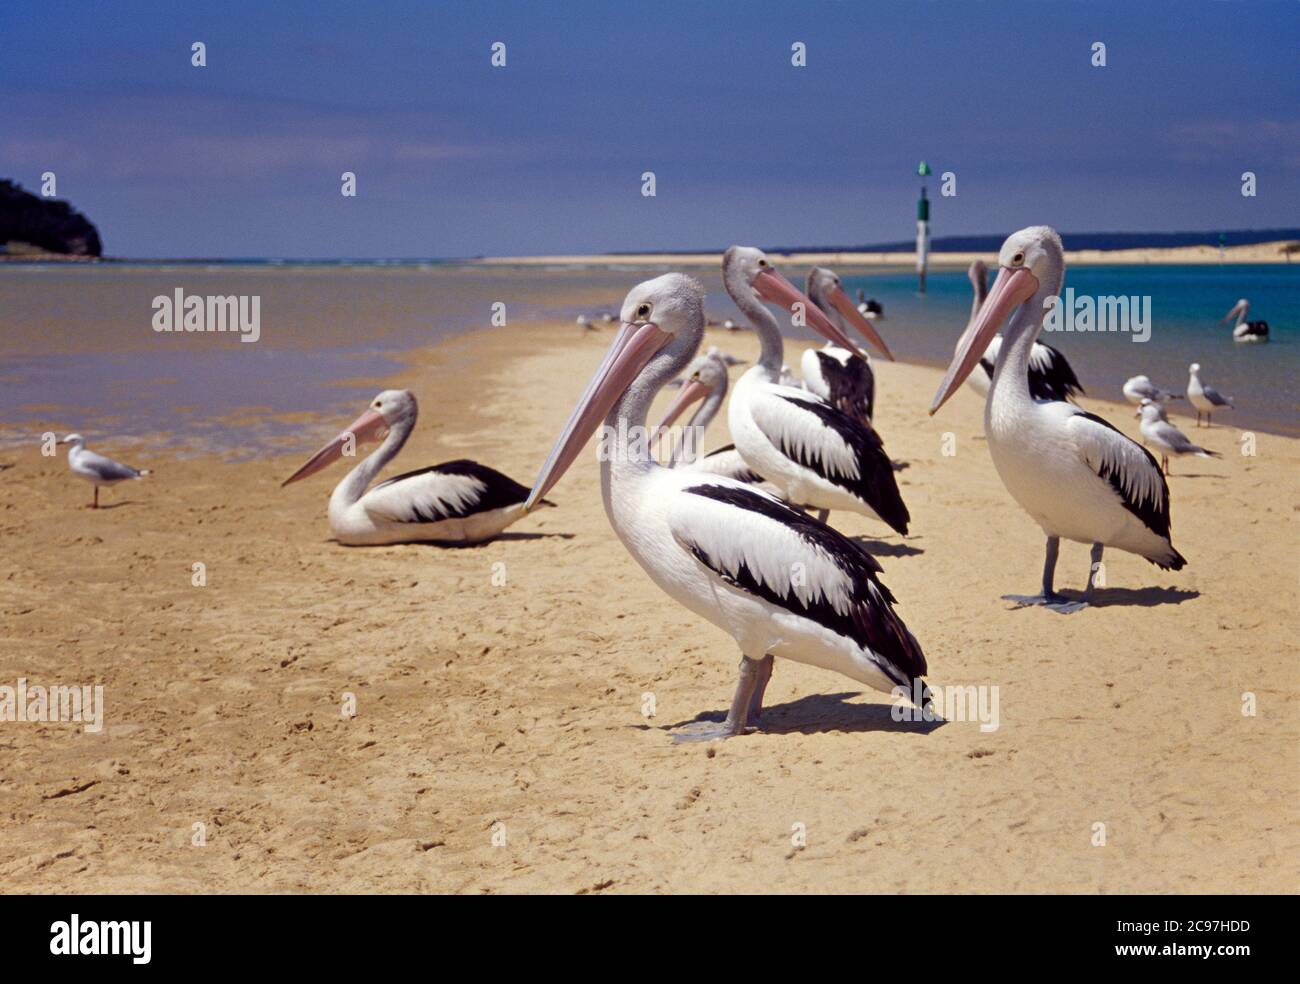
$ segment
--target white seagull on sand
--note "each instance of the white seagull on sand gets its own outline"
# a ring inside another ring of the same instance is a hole
[[[101,486],[111,486],[126,480],[138,480],[153,473],[148,469],[137,469],[86,449],[84,436],[73,432],[56,443],[69,445],[68,462],[71,472],[94,485],[94,498],[88,508],[99,508],[98,495]]]
[[[1201,368],[1200,363],[1192,363],[1189,368],[1190,375],[1187,390],[1187,397],[1197,412],[1197,426],[1201,425],[1201,416],[1205,416],[1206,426],[1211,426],[1211,415],[1217,409],[1235,407],[1233,398],[1222,395],[1213,387],[1204,384],[1199,376]]]
[[[1196,445],[1167,419],[1166,412],[1162,405],[1149,399],[1144,399],[1135,414],[1140,420],[1140,430],[1145,440],[1160,452],[1162,467],[1165,475],[1170,475],[1169,464],[1169,456],[1195,455],[1201,457],[1221,457],[1218,453]]]
[[[1140,405],[1145,399],[1157,403],[1165,403],[1174,399],[1183,399],[1182,395],[1165,390],[1157,386],[1145,375],[1137,375],[1127,380],[1124,384],[1122,390],[1125,397],[1135,405]]]

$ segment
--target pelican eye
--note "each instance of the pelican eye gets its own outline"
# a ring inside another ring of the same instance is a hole
[[[650,317],[652,310],[652,305],[649,303],[643,303],[636,309],[636,316],[638,320],[646,320]]]
[[[1015,266],[1023,263],[1025,258],[1023,251],[1019,252],[1013,257],[1012,262]]]
[[[759,267],[767,267],[769,262],[765,259],[759,259]]]

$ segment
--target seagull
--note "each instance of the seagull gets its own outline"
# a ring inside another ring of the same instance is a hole
[[[1064,252],[1059,235],[1047,226],[1026,227],[1007,238],[999,254],[999,273],[986,301],[961,336],[954,358],[929,409],[933,415],[972,372],[993,335],[1014,310],[995,366],[985,409],[985,431],[995,468],[1010,494],[1047,535],[1041,594],[1033,597],[1007,595],[1019,606],[1040,605],[1064,615],[1088,606],[1106,546],[1134,553],[1164,569],[1179,570],[1187,563],[1171,543],[1169,489],[1155,457],[1104,419],[1061,400],[1036,399],[1030,392],[1027,371],[1034,343],[1043,326],[1046,300],[1059,296],[1064,278]],[[1090,572],[1082,601],[1068,601],[1052,589],[1061,538],[1092,545]]]
[[[1140,405],[1145,399],[1157,403],[1166,403],[1171,400],[1184,398],[1181,394],[1176,394],[1158,387],[1145,375],[1137,375],[1127,380],[1124,384],[1122,390],[1125,397],[1135,405]]]
[[[880,565],[862,545],[754,488],[726,478],[655,464],[644,439],[648,408],[659,390],[690,363],[703,337],[703,288],[695,279],[672,272],[638,285],[626,296],[619,333],[569,419],[533,486],[525,508],[530,508],[556,484],[604,423],[599,464],[603,504],[613,531],[651,580],[675,601],[733,636],[742,656],[738,682],[725,722],[679,731],[674,740],[707,740],[744,735],[759,714],[775,656],[834,671],[876,689],[928,703],[927,666],[921,647],[895,610],[895,597],[879,579]]]
[[[472,544],[493,538],[524,515],[523,504],[530,490],[496,470],[470,460],[456,460],[392,477],[369,489],[370,484],[387,463],[397,456],[413,431],[419,411],[415,396],[406,390],[386,390],[378,394],[363,414],[311,457],[282,487],[317,473],[341,457],[354,453],[358,444],[382,439],[381,446],[360,462],[336,485],[328,504],[329,527],[340,543],[348,546],[427,542]]]
[[[576,323],[578,327],[584,330],[595,330],[596,327],[586,315],[579,315],[576,319]]]
[[[74,474],[92,483],[94,490],[94,498],[88,508],[99,508],[98,495],[101,486],[111,486],[126,480],[138,480],[153,473],[148,469],[136,469],[89,450],[85,448],[85,438],[80,434],[72,433],[56,443],[69,445],[68,464]]]
[[[1160,404],[1149,399],[1144,399],[1134,416],[1140,419],[1140,429],[1144,438],[1160,451],[1162,468],[1166,476],[1170,475],[1169,464],[1169,455],[1181,456],[1194,455],[1201,457],[1221,457],[1218,453],[1196,445],[1176,427],[1168,421],[1164,407]]]
[[[1206,426],[1212,426],[1211,415],[1218,408],[1235,408],[1233,398],[1222,395],[1213,387],[1203,384],[1199,375],[1201,368],[1200,363],[1192,363],[1189,368],[1190,375],[1187,390],[1187,397],[1197,412],[1197,426],[1200,426],[1202,414],[1204,414]]]
[[[1233,334],[1234,341],[1252,343],[1267,342],[1269,338],[1269,327],[1267,322],[1262,320],[1248,321],[1249,303],[1248,299],[1242,298],[1229,311],[1221,321],[1225,324],[1235,318]]]

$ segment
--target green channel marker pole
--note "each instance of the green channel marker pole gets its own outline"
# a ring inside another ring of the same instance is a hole
[[[923,160],[919,163],[917,172],[923,179],[917,210],[917,268],[919,284],[919,293],[924,294],[926,290],[926,276],[930,243],[929,222],[929,205],[924,178],[932,173],[928,164]]]

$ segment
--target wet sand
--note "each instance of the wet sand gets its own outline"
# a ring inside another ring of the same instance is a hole
[[[330,541],[324,503],[343,466],[284,490],[278,484],[348,419],[305,422],[296,453],[236,463],[96,445],[156,474],[102,493],[108,510],[86,510],[90,489],[34,447],[0,454],[0,606],[0,685],[103,684],[106,721],[97,735],[74,723],[0,722],[0,869],[11,892],[324,892],[1293,892],[1298,885],[1295,506],[1300,444],[1259,433],[1254,457],[1241,456],[1237,429],[1187,430],[1224,458],[1177,460],[1172,481],[1174,543],[1191,563],[1177,574],[1112,551],[1097,606],[1070,617],[1010,607],[999,595],[1035,589],[1042,559],[1042,535],[1000,486],[983,441],[979,399],[966,388],[933,420],[925,412],[941,373],[929,367],[878,364],[878,426],[892,455],[911,464],[899,477],[914,531],[906,540],[859,516],[832,515],[841,531],[867,538],[939,684],[999,687],[1000,728],[893,721],[890,698],[818,669],[779,662],[768,695],[768,731],[709,746],[672,744],[668,729],[728,704],[738,656],[731,639],[660,594],[617,542],[601,509],[595,458],[580,460],[551,495],[560,506],[524,519],[501,540],[476,548],[344,548]],[[529,483],[612,335],[548,322],[462,336],[416,354],[410,369],[382,383],[413,389],[422,405],[421,425],[390,473],[468,455]],[[1080,589],[1089,563],[1086,546],[1064,545],[1057,585]],[[1135,437],[1131,408],[1083,401]],[[744,358],[755,355],[753,336],[716,334],[710,340]],[[206,564],[207,586],[192,586],[193,564]],[[340,712],[347,693],[356,695],[355,719]],[[707,446],[728,443],[719,423]],[[1258,713],[1241,713],[1247,691]]]

